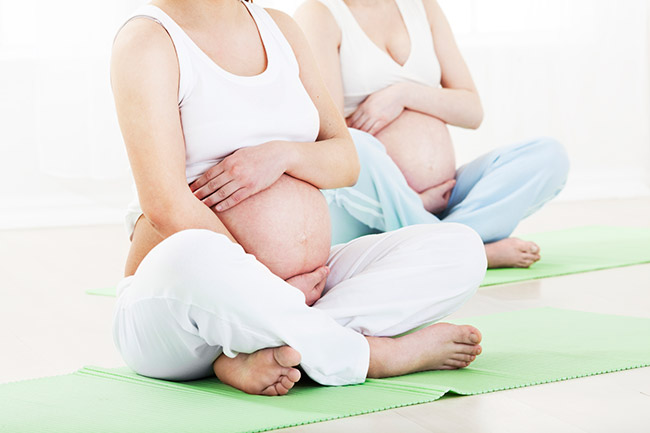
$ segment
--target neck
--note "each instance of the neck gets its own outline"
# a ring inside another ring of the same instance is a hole
[[[226,20],[235,19],[241,12],[241,5],[239,0],[153,0],[152,4],[161,8],[172,11],[179,17],[183,17],[183,21],[189,21],[193,23],[209,23],[214,24],[215,19]]]
[[[369,7],[378,6],[395,1],[393,0],[344,0],[348,5],[353,6],[358,6]]]

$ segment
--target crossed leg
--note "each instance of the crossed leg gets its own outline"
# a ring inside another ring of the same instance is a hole
[[[472,230],[457,223],[408,227],[394,232],[365,237],[333,248],[329,263],[331,270],[324,296],[311,308],[306,306],[301,292],[272,274],[259,262],[222,236],[203,230],[189,230],[172,235],[149,253],[136,273],[122,284],[114,321],[114,339],[127,364],[140,374],[170,380],[189,380],[216,374],[222,381],[249,393],[271,395],[285,394],[299,378],[298,363],[313,380],[326,385],[339,385],[363,382],[367,376],[383,377],[430,369],[460,368],[469,364],[480,351],[481,334],[476,328],[441,323],[395,339],[387,338],[441,318],[458,308],[473,294],[483,277],[486,263],[480,239]]]
[[[569,162],[562,145],[551,138],[542,138],[496,149],[457,169],[455,181],[446,186],[452,188],[446,209],[435,215],[425,208],[431,201],[427,194],[441,195],[438,187],[419,193],[410,188],[404,176],[387,154],[381,143],[374,137],[361,131],[350,129],[361,161],[360,179],[354,187],[326,191],[332,218],[333,239],[343,242],[375,231],[388,231],[413,224],[433,224],[442,221],[466,224],[476,230],[484,241],[489,267],[527,267],[540,258],[540,248],[533,243],[509,237],[519,221],[535,212],[560,192],[567,178]]]

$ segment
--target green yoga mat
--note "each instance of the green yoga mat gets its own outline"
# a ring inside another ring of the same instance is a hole
[[[542,259],[527,269],[489,269],[481,286],[486,286],[542,278],[564,275],[646,263],[650,263],[650,228],[592,226],[561,230],[522,236],[523,239],[534,241],[540,246]]]
[[[486,286],[578,273],[650,262],[650,228],[636,228],[596,226],[594,227],[582,227],[521,236],[524,239],[533,241],[541,245],[542,259],[527,269],[489,269],[481,286]],[[90,295],[115,296],[115,288],[101,288],[85,291]]]
[[[650,365],[650,339],[650,319],[625,317],[546,308],[539,308],[472,318],[462,321],[476,326],[483,332],[483,352],[470,367],[462,370],[427,372],[382,380],[371,379],[361,386],[325,387],[312,383],[299,383],[287,396],[277,397],[250,396],[211,379],[182,383],[167,382],[140,377],[126,368],[110,369],[87,367],[72,374],[0,385],[0,430],[14,433],[29,432],[68,433],[77,432],[110,433],[245,432],[262,431],[334,419],[433,401],[448,393],[472,395],[557,381]]]

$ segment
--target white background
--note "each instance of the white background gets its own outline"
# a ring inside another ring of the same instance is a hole
[[[650,0],[440,0],[478,87],[487,116],[478,132],[451,128],[460,163],[498,146],[541,135],[555,136],[566,145],[573,165],[567,189],[559,198],[566,200],[650,196]],[[143,1],[133,0],[103,1],[95,0],[33,1],[0,0],[0,228],[121,222],[123,210],[131,195],[128,165],[113,108],[108,72],[111,43],[116,29]],[[266,0],[259,3],[292,12],[300,0]]]

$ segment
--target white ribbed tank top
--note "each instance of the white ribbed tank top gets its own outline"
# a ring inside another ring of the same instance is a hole
[[[320,125],[319,114],[299,77],[299,66],[292,48],[270,15],[263,8],[243,1],[258,27],[267,57],[267,68],[260,74],[253,76],[238,76],[221,68],[195,44],[176,22],[158,7],[149,4],[136,11],[129,20],[142,17],[154,20],[164,27],[172,39],[178,59],[180,75],[178,102],[185,142],[187,183],[191,183],[211,167],[238,149],[257,145],[274,140],[302,142],[314,142],[318,136]],[[142,212],[137,195],[128,207],[125,224],[130,238]]]
[[[349,116],[371,94],[396,83],[410,81],[434,87],[440,87],[441,71],[435,51],[430,27],[422,0],[395,0],[403,19],[408,32],[411,45],[411,51],[404,65],[398,64],[389,54],[378,47],[367,35],[358,23],[351,11],[343,0],[320,0],[331,12],[341,31],[340,60],[344,99],[344,117]]]

